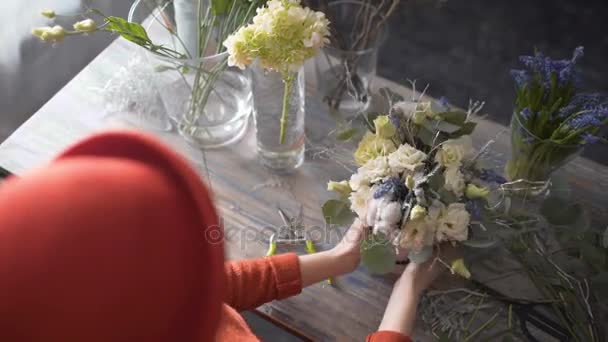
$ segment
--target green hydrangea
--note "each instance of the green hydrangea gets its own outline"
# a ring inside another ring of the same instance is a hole
[[[232,35],[228,37],[224,43],[230,55],[228,62],[229,66],[236,66],[243,69],[257,58],[263,68],[285,73],[298,70],[306,60],[314,56],[329,40],[328,20],[323,12],[316,12],[301,6],[299,0],[270,0],[265,7],[259,8],[256,15],[253,19],[253,23],[240,29]]]

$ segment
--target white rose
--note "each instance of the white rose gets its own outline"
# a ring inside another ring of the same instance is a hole
[[[367,179],[371,183],[375,183],[389,176],[393,175],[388,162],[388,158],[384,156],[380,156],[380,157],[370,160],[360,167],[357,172]]]
[[[444,173],[444,181],[445,179],[444,188],[447,190],[452,192],[460,198],[464,195],[464,191],[466,186],[464,176],[460,170],[459,166],[453,166],[447,168]]]
[[[464,241],[468,239],[468,228],[470,221],[470,215],[467,211],[464,203],[452,203],[447,208],[444,214],[439,219],[439,223],[437,227],[436,238],[438,242],[447,241]]]
[[[460,166],[463,160],[470,157],[473,153],[473,149],[471,137],[467,135],[465,135],[457,139],[453,139],[445,141],[437,152],[435,156],[435,160],[441,165],[447,167],[451,167]]]
[[[362,187],[369,187],[370,185],[369,179],[366,178],[365,174],[356,172],[358,173],[353,174],[350,179],[349,182],[350,187],[355,191],[359,190]]]
[[[351,205],[351,210],[356,213],[358,217],[362,220],[366,220],[368,207],[368,204],[372,198],[371,188],[367,186],[362,186],[356,191],[351,193],[349,198]],[[365,222],[362,223],[367,225]]]
[[[426,246],[432,246],[434,242],[435,229],[435,225],[431,224],[428,220],[425,219],[421,220],[410,220],[406,221],[402,228],[400,236],[399,245],[400,247],[415,251],[419,251]]]
[[[426,154],[408,144],[403,144],[395,151],[388,155],[388,162],[392,172],[395,173],[400,173],[406,170],[413,172],[424,165],[424,161],[426,160],[427,156]]]

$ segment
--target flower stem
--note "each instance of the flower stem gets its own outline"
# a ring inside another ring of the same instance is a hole
[[[281,145],[285,143],[288,118],[288,114],[290,105],[290,101],[289,101],[293,86],[294,79],[295,79],[294,75],[290,75],[283,78],[284,85],[284,89],[282,110],[282,114],[280,120],[280,139],[279,141]]]

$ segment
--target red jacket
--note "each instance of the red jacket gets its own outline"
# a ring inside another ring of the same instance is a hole
[[[299,293],[301,289],[299,262],[295,253],[261,259],[224,263],[222,231],[211,199],[200,179],[184,160],[152,138],[136,133],[117,132],[97,135],[70,148],[48,166],[0,184],[0,341],[130,341],[243,341],[257,340],[237,311],[253,308],[275,299],[282,299]],[[394,332],[379,332],[369,336],[368,341],[410,341],[407,337]],[[252,283],[264,286],[246,286]]]

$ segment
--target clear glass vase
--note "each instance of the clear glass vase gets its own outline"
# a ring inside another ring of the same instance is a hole
[[[250,72],[227,66],[228,52],[220,52],[222,42],[213,42],[214,34],[209,37],[211,42],[202,47],[191,42],[192,30],[191,20],[184,20],[180,14],[180,7],[174,7],[173,1],[165,1],[162,6],[151,7],[150,1],[137,0],[133,5],[129,14],[129,21],[142,24],[155,44],[169,47],[188,56],[183,58],[174,58],[160,55],[146,50],[146,56],[156,72],[155,83],[168,115],[176,124],[179,133],[189,142],[202,148],[212,148],[224,146],[237,141],[244,135],[253,106]]]
[[[294,170],[304,162],[305,141],[305,76],[303,68],[296,72],[291,72],[288,76],[278,72],[265,70],[256,65],[251,68],[253,83],[254,113],[258,153],[262,164],[278,173],[288,173]]]
[[[563,145],[541,139],[530,132],[520,121],[518,115],[514,114],[511,121],[511,158],[507,163],[505,170],[507,178],[512,181],[522,180],[536,182],[543,182],[549,180],[551,173],[563,166],[580,154],[583,148],[579,145]]]
[[[375,7],[366,2],[351,0],[342,0],[329,3],[327,10],[327,15],[331,22],[333,38],[331,44],[325,47],[315,58],[315,70],[320,92],[323,102],[327,103],[329,107],[347,116],[351,116],[362,112],[368,109],[371,102],[370,90],[372,82],[376,75],[376,71],[379,48],[387,36],[387,25],[382,25],[380,29],[370,33],[374,36],[370,37],[365,34],[364,18],[367,11],[376,11]]]

